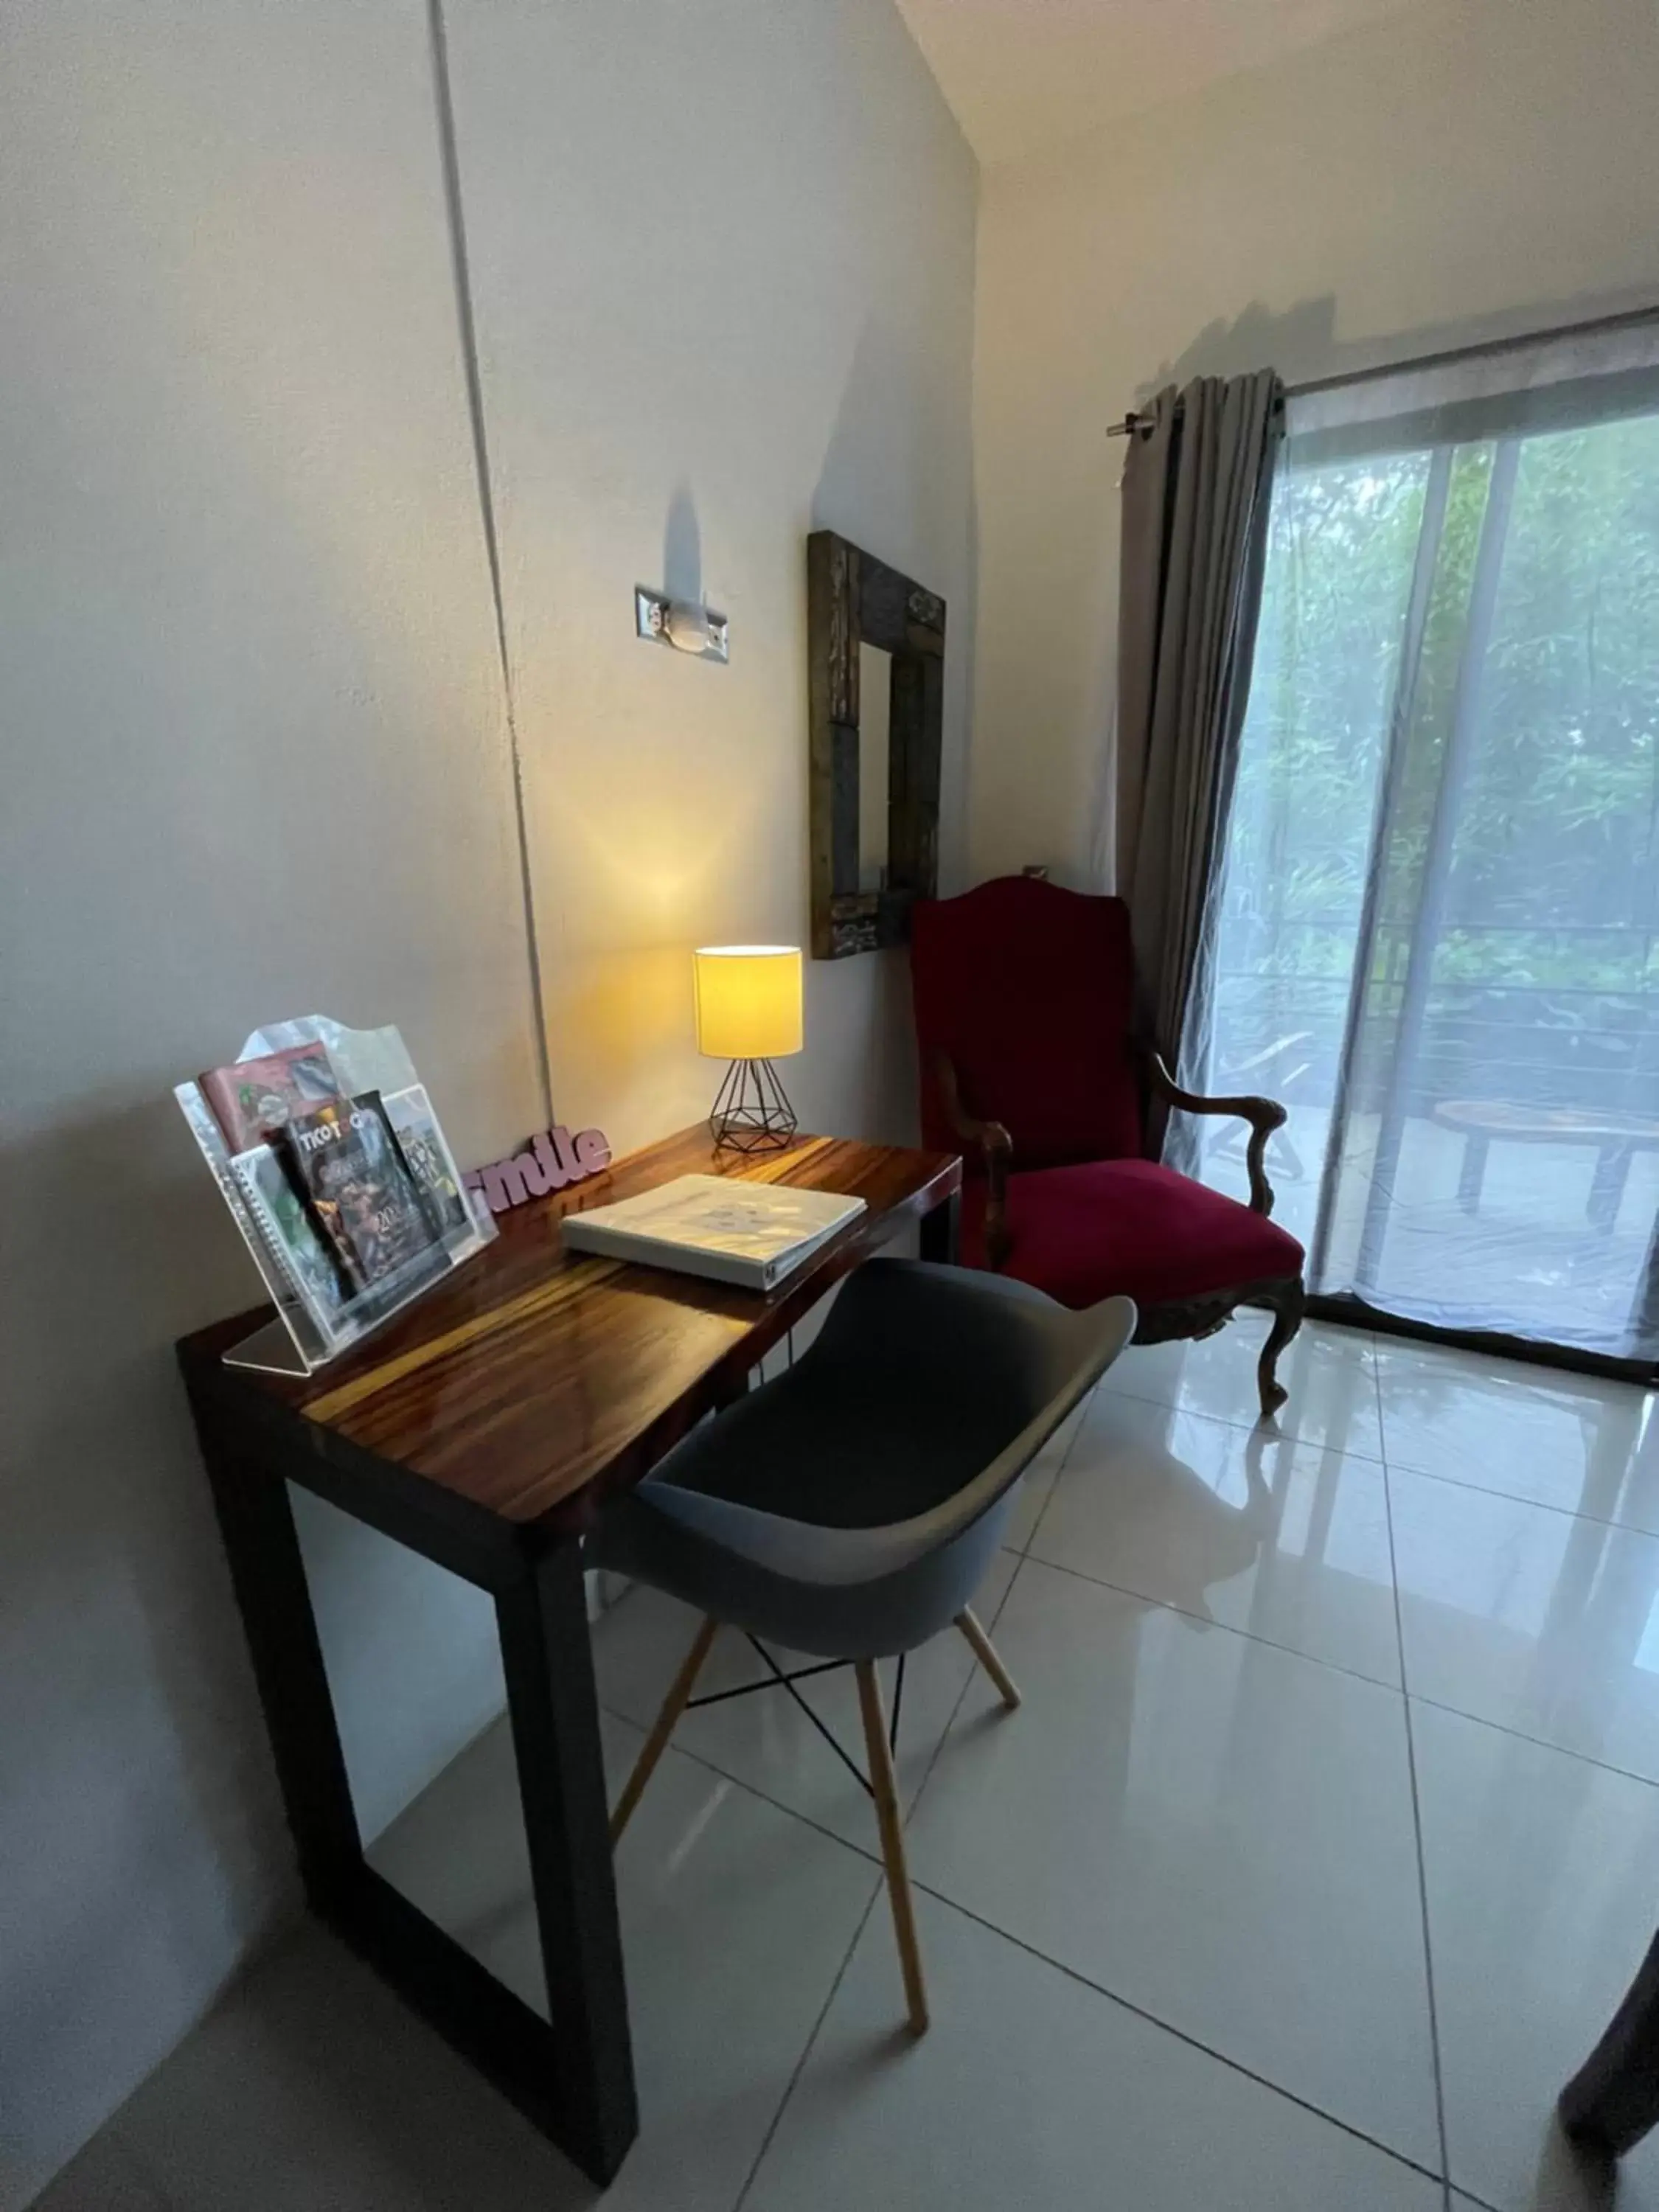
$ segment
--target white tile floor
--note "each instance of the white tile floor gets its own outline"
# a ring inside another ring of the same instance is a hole
[[[1635,1390],[1310,1327],[1287,1366],[1292,1400],[1273,1430],[1252,1428],[1255,1317],[1204,1345],[1131,1352],[1036,1468],[981,1609],[1026,1698],[1006,1717],[953,1637],[911,1665],[900,1762],[935,2026],[908,2044],[866,1801],[810,1725],[781,1696],[738,1701],[690,1717],[647,1794],[618,1860],[645,2126],[608,2203],[659,2212],[822,2212],[1119,2206],[1141,2212],[1572,2212],[1614,2199],[1552,2131],[1553,2096],[1601,2030],[1659,1920],[1659,1407]],[[54,2212],[559,2212],[594,2192],[364,1971],[309,1931],[275,1952],[137,2094],[42,2202]],[[382,1864],[534,1998],[507,1748],[499,1730],[475,1743],[377,1847]],[[595,1632],[612,1779],[624,1771],[692,1626],[681,1607],[635,1591]],[[1659,2209],[1659,2136],[1626,2163],[1617,2203]],[[810,1686],[817,1711],[855,1741],[846,1681]],[[747,1679],[742,1645],[723,1638],[707,1686]]]

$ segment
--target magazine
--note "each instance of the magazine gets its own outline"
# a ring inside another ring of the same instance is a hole
[[[615,1204],[565,1215],[561,1224],[565,1246],[770,1291],[866,1208],[865,1200],[823,1190],[691,1174]]]
[[[446,1259],[400,1152],[378,1091],[369,1091],[290,1119],[276,1133],[275,1145],[295,1192],[307,1203],[354,1289],[368,1288],[408,1269],[425,1254],[438,1267]]]
[[[471,1224],[471,1216],[463,1193],[461,1178],[422,1085],[417,1085],[383,1097],[383,1104],[400,1153],[435,1234],[443,1237]]]
[[[243,1183],[235,1173],[217,1120],[195,1082],[180,1084],[174,1092],[198,1144],[257,1263],[266,1286],[284,1316],[291,1316],[294,1309],[301,1307],[301,1319],[309,1319],[291,1268],[273,1227],[250,1206]]]
[[[313,1042],[203,1073],[198,1079],[203,1092],[212,1107],[233,1156],[247,1152],[296,1115],[308,1114],[324,1102],[339,1098],[341,1090],[325,1047]]]
[[[312,1374],[481,1251],[497,1234],[493,1218],[468,1193],[427,1092],[396,1027],[356,1030],[323,1015],[305,1015],[267,1024],[246,1035],[237,1060],[174,1087],[174,1096],[290,1336],[297,1366],[268,1350],[269,1326],[256,1334],[262,1348],[242,1363],[240,1348],[228,1361]],[[313,1141],[301,1147],[289,1131],[304,1128]]]
[[[320,1234],[271,1146],[262,1144],[231,1158],[230,1168],[265,1239],[329,1347],[338,1339],[353,1286],[333,1249]]]

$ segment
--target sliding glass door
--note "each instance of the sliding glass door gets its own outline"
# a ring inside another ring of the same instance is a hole
[[[1188,1041],[1188,1064],[1215,1089],[1257,1089],[1285,1099],[1291,1120],[1269,1157],[1282,1220],[1309,1244],[1310,1287],[1447,1328],[1492,1330],[1626,1358],[1659,1358],[1659,398],[1651,375],[1625,374],[1463,398],[1291,437],[1275,489],[1262,623],[1214,914],[1213,1000],[1207,1034]],[[1243,1190],[1235,1140],[1206,1134],[1205,1179]]]

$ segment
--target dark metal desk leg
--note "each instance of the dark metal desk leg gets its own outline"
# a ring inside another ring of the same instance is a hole
[[[1558,2104],[1563,2127],[1569,2136],[1620,2157],[1626,2154],[1659,2123],[1659,1938],[1656,1935],[1629,1991],[1592,2054],[1561,2094]]]
[[[920,1254],[925,1261],[959,1264],[961,1199],[958,1192],[940,1203],[921,1218],[920,1231]]]
[[[198,1435],[299,1862],[308,1896],[315,1909],[329,1917],[339,1912],[362,1865],[362,1844],[286,1480],[273,1467],[240,1450],[225,1435],[210,1407],[195,1407]]]
[[[613,2178],[639,2129],[599,1722],[579,1545],[562,1544],[527,1568],[523,1580],[497,1595],[497,1617],[556,2058],[561,2144],[592,2179],[603,2184]]]

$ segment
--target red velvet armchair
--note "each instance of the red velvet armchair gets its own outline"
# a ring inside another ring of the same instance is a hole
[[[965,1264],[1003,1270],[1077,1309],[1124,1292],[1140,1310],[1136,1342],[1203,1336],[1220,1328],[1241,1301],[1267,1304],[1274,1315],[1257,1376],[1264,1418],[1285,1401],[1275,1364],[1302,1322],[1304,1248],[1269,1218],[1273,1198],[1263,1164],[1269,1134],[1285,1120],[1284,1107],[1261,1097],[1199,1097],[1177,1087],[1160,1054],[1133,1042],[1134,970],[1127,910],[1121,900],[1074,893],[1032,878],[1001,878],[955,899],[917,902],[912,915],[912,964],[924,1143],[965,1155],[962,1255]],[[1146,1106],[1157,1096],[1191,1113],[1243,1117],[1249,1125],[1248,1206],[1146,1157]]]

